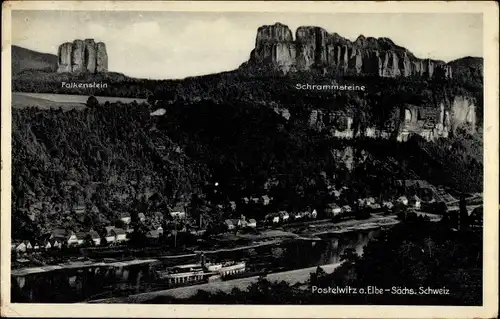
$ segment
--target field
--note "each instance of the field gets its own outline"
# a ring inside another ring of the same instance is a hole
[[[50,94],[48,93],[30,93],[12,92],[12,107],[15,108],[27,108],[25,107],[35,106],[42,109],[55,108],[61,107],[65,110],[76,109],[85,109],[85,104],[89,96],[81,95]],[[95,96],[100,103],[104,103],[107,101],[111,103],[119,101],[125,103],[129,103],[135,100],[139,103],[147,101],[144,99],[139,99],[115,97],[107,97]]]

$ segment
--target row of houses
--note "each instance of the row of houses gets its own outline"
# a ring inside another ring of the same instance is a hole
[[[257,221],[254,219],[249,219],[247,220],[245,216],[243,215],[242,214],[240,218],[232,219],[227,219],[225,220],[225,224],[228,230],[231,230],[245,228],[256,228],[257,226]]]

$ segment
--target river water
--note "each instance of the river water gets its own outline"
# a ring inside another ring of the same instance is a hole
[[[189,257],[174,260],[161,257],[159,262],[150,264],[132,265],[118,268],[102,267],[83,269],[66,269],[20,276],[11,276],[11,302],[64,303],[84,302],[89,300],[123,296],[157,290],[166,289],[165,283],[156,277],[155,270],[176,264],[196,262],[196,258]],[[207,260],[246,260],[248,272],[267,270],[272,271],[282,271],[322,265],[339,263],[342,253],[349,248],[355,249],[358,254],[362,254],[363,248],[368,242],[380,233],[380,229],[372,229],[346,233],[321,235],[321,240],[312,241],[308,240],[295,240],[273,245],[228,252],[220,252],[216,254],[207,254]]]

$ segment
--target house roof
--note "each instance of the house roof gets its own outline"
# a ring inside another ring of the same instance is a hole
[[[145,214],[141,212],[142,213],[138,213],[138,217],[145,217]]]
[[[67,235],[68,231],[66,229],[56,228],[51,231],[51,234],[55,237],[63,237]]]
[[[120,228],[114,228],[112,231],[117,235],[126,234],[126,231],[124,229]]]
[[[95,231],[90,231],[89,234],[90,235],[92,239],[96,239],[100,238],[99,234]]]
[[[170,213],[175,212],[185,212],[184,203],[177,203],[174,207],[170,209]]]
[[[120,213],[120,218],[124,218],[131,217],[130,213],[126,212],[122,212],[124,213]]]
[[[159,232],[156,230],[151,230],[146,233],[146,237],[153,238],[158,238],[159,236]]]
[[[341,208],[335,203],[329,203],[327,206],[330,208],[334,209],[337,208]]]
[[[85,239],[88,233],[84,232],[78,232],[75,234],[78,239]]]
[[[249,218],[248,223],[256,223],[256,220],[254,219],[250,219]]]
[[[234,225],[232,220],[230,219],[226,219],[225,222],[227,225]]]
[[[267,196],[269,195],[264,195],[260,197],[265,200],[269,200],[271,199]]]

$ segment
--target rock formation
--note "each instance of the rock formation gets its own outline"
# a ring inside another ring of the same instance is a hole
[[[296,71],[321,70],[325,73],[330,73],[356,75],[372,75],[384,77],[413,76],[432,78],[438,77],[451,78],[452,74],[451,66],[442,61],[418,58],[405,48],[397,46],[389,38],[377,38],[360,36],[353,42],[340,36],[336,33],[331,34],[322,28],[314,26],[302,26],[297,29],[294,41],[291,30],[287,26],[280,23],[272,25],[266,25],[259,28],[257,32],[255,47],[251,52],[249,61],[243,64],[242,68],[260,69],[267,70],[277,70],[284,73]]]
[[[108,58],[105,44],[101,42],[96,43],[93,39],[78,40],[78,39],[71,42],[67,42],[60,45],[58,51],[58,73],[62,73],[66,72],[75,73],[87,72],[92,73],[103,73],[108,71]]]

